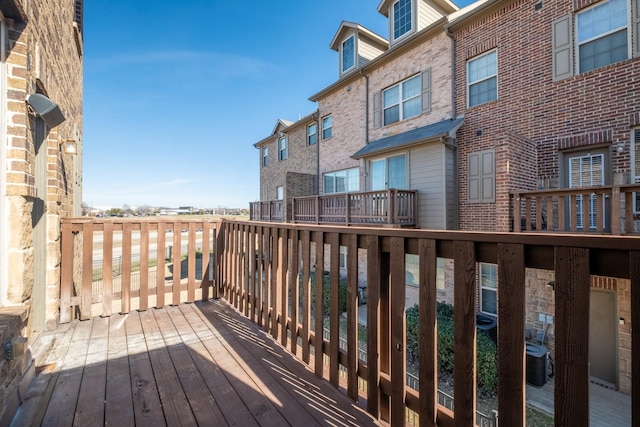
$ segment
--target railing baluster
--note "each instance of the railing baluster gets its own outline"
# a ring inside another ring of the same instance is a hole
[[[103,228],[103,245],[102,258],[103,262],[102,279],[103,305],[102,312],[104,316],[111,316],[112,312],[113,292],[113,222],[109,221],[104,223]]]
[[[556,304],[555,327],[555,373],[554,413],[556,426],[589,426],[589,360],[587,356],[589,348],[589,303],[590,297],[589,250],[566,247],[555,247],[555,300]]]
[[[330,252],[330,263],[329,267],[330,279],[330,293],[329,304],[330,328],[329,347],[330,369],[330,381],[333,386],[338,387],[339,383],[339,347],[340,327],[339,322],[340,318],[339,305],[339,270],[339,233],[333,232],[328,235],[328,240]]]
[[[637,356],[640,354],[640,328],[636,327],[631,329],[631,355],[635,355],[631,360],[631,373],[637,373],[631,377],[631,388],[632,394],[631,398],[632,418],[631,425],[636,426],[640,425],[640,375],[637,374],[640,370],[640,357]],[[634,251],[629,253],[629,263],[630,267],[629,271],[630,283],[630,287],[631,325],[640,325],[640,251]]]
[[[437,418],[437,341],[436,308],[437,290],[436,292],[437,266],[436,241],[432,240],[420,239],[419,244],[419,358],[420,372],[419,376],[420,404],[420,426],[436,427]]]
[[[391,425],[403,425],[405,416],[406,358],[406,334],[405,295],[406,279],[404,238],[391,237],[390,259],[391,293],[390,303],[391,309],[391,381]]]
[[[348,379],[347,393],[350,398],[356,401],[358,400],[358,351],[359,347],[358,336],[358,250],[357,235],[349,234],[347,244],[347,343],[347,381]]]
[[[510,302],[506,304],[498,304],[498,340],[499,344],[498,349],[498,387],[499,391],[498,410],[502,424],[515,427],[524,426],[526,422],[525,403],[525,372],[524,368],[525,356],[524,332],[525,324],[525,274],[524,249],[523,245],[503,244],[498,244],[497,250],[498,264],[498,282],[509,286],[498,286],[498,300]]]
[[[475,275],[476,271],[474,242],[454,241],[454,335],[455,339],[454,348],[454,394],[456,401],[454,413],[457,426],[475,425],[476,399],[476,340],[475,317]]]
[[[302,281],[302,329],[301,333],[302,343],[302,359],[304,363],[308,365],[310,361],[310,341],[309,343],[311,298],[310,294],[311,288],[310,273],[311,275],[311,248],[310,233],[307,229],[301,232],[302,248],[302,262],[303,266]],[[296,288],[298,287],[296,282]]]
[[[376,235],[369,235],[367,239],[367,364],[368,368],[367,387],[367,411],[377,417],[379,416],[380,398],[380,394],[379,383],[380,379],[379,360],[380,349],[379,345],[380,339],[379,333],[380,307],[380,280],[382,271],[380,259],[381,257],[379,237]]]
[[[166,223],[162,221],[157,224],[157,257],[156,280],[156,307],[160,308],[165,306],[165,264],[166,252],[165,254],[166,246]]]
[[[290,270],[289,275],[288,291],[287,300],[291,300],[290,315],[290,350],[293,355],[297,354],[298,342],[298,332],[299,328],[298,315],[299,299],[298,295],[299,283],[299,237],[297,228],[296,229],[291,230],[291,261],[289,265]],[[286,323],[287,316],[285,316],[285,325]]]
[[[149,284],[148,280],[149,272],[149,222],[143,221],[140,225],[140,278],[139,301],[139,310],[145,310],[148,308],[149,290]]]
[[[323,336],[324,328],[324,239],[324,233],[321,231],[313,231],[313,238],[316,252],[315,271],[315,302],[314,325],[314,340],[315,364],[314,369],[316,377],[323,378],[324,364],[324,340]]]
[[[181,245],[182,223],[177,221],[173,223],[173,255],[172,259],[173,265],[172,264],[173,272],[172,295],[172,305],[176,305],[180,303],[181,283]]]
[[[131,310],[131,269],[132,237],[131,222],[126,222],[122,224],[122,259],[121,282],[122,313],[129,313]]]
[[[188,265],[187,300],[189,302],[195,302],[195,284],[196,262],[196,225],[193,221],[188,224]]]

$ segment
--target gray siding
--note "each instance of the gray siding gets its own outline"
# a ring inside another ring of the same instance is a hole
[[[419,223],[421,228],[436,229],[446,229],[446,223],[445,182],[444,161],[444,146],[439,142],[434,142],[411,150],[409,158],[410,189],[419,190]]]

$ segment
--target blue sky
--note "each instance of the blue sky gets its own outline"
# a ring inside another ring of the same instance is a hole
[[[317,106],[307,98],[334,82],[338,76],[338,55],[328,46],[343,20],[355,22],[387,38],[387,19],[377,12],[378,0],[324,0],[320,2],[307,0],[251,1],[184,0],[180,1],[146,0],[85,1],[84,45],[83,202],[95,207],[140,206],[246,207],[259,198],[259,152],[252,144],[269,135],[278,119],[295,120],[315,110]]]

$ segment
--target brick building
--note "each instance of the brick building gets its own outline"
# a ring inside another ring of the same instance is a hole
[[[318,130],[317,111],[294,122],[279,119],[270,135],[253,145],[259,150],[260,172],[260,201],[283,201],[282,220],[291,221],[291,198],[309,196],[317,194],[318,168]]]
[[[515,204],[521,202],[512,194],[530,191],[587,188],[587,196],[558,196],[543,208],[532,208],[539,219],[538,228],[546,231],[611,232],[614,218],[628,219],[623,232],[637,231],[640,218],[640,193],[632,193],[616,207],[612,193],[594,193],[592,189],[640,183],[640,108],[638,79],[640,47],[638,4],[635,0],[565,0],[549,3],[538,0],[482,0],[459,10],[449,2],[417,0],[381,1],[377,10],[389,19],[389,39],[377,35],[358,24],[343,21],[330,46],[338,53],[339,80],[309,98],[318,103],[320,138],[319,156],[320,194],[369,192],[381,188],[404,188],[418,191],[417,224],[420,228],[507,232],[516,229]],[[629,280],[592,276],[591,288],[590,340],[591,374],[594,382],[629,393],[631,373]],[[527,270],[526,321],[528,337],[554,351],[555,279],[551,271]],[[497,293],[498,277],[496,264],[477,264],[476,312],[495,319],[497,313]],[[454,299],[451,260],[438,260],[438,299],[450,302]],[[418,269],[409,255],[406,260],[407,285],[415,285]],[[565,215],[572,228],[562,226]],[[572,202],[559,208],[565,198]],[[416,294],[408,287],[407,295]]]
[[[34,367],[27,344],[33,333],[55,327],[59,311],[60,218],[80,214],[82,162],[82,118],[83,0],[0,0],[0,162],[2,169],[0,176],[0,325],[0,340],[3,346],[0,362],[0,425],[7,425],[22,398],[21,393],[33,374]]]
[[[543,2],[536,0],[478,2],[446,26],[455,42],[456,111],[466,119],[458,134],[460,169],[460,229],[508,231],[512,225],[510,193],[518,191],[632,184],[640,174],[638,137],[640,122],[640,88],[634,83],[640,72],[637,26],[637,2],[625,0]],[[591,292],[591,319],[598,323],[590,325],[590,369],[593,380],[628,393],[630,385],[629,281],[592,277]],[[527,279],[527,325],[538,331],[546,331],[549,341],[544,343],[553,349],[553,321],[546,315],[554,313],[553,277],[547,272],[529,271]],[[604,230],[608,228],[611,217],[619,214],[615,205],[604,199]],[[594,219],[598,196],[591,196],[586,213]],[[575,209],[581,211],[584,200],[577,198]],[[549,229],[556,228],[547,217]],[[591,219],[592,230],[598,225]],[[479,310],[483,306],[480,292]],[[479,179],[488,185],[477,185]]]

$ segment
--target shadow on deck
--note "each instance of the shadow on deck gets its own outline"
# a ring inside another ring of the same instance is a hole
[[[178,425],[329,425],[352,426],[376,425],[375,421],[344,394],[316,376],[298,360],[222,300],[217,300],[162,308],[63,324],[55,331],[43,333],[33,345],[37,374],[29,389],[12,425],[116,425],[120,426],[137,425],[169,426]]]

